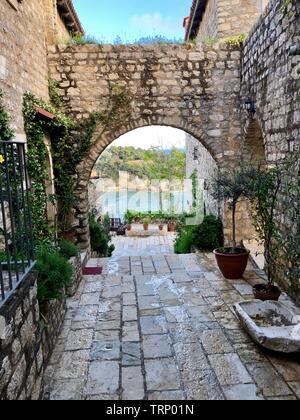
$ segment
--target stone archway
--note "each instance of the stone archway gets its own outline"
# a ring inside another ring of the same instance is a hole
[[[102,112],[106,110],[109,102],[111,85],[125,86],[130,92],[132,98],[126,120],[121,119],[117,125],[108,126],[104,132],[100,124],[96,131],[90,149],[77,168],[75,194],[78,199],[73,212],[74,220],[73,225],[77,232],[78,240],[82,248],[88,247],[89,240],[87,215],[88,211],[87,186],[92,169],[101,152],[118,137],[134,129],[152,125],[168,126],[183,130],[201,142],[219,165],[240,158],[242,134],[240,92],[241,87],[240,68],[241,50],[237,47],[230,47],[225,41],[214,45],[199,44],[195,45],[151,45],[147,46],[133,45],[121,46],[103,45],[57,46],[49,51],[49,63],[50,77],[58,82],[60,92],[69,113],[79,121],[85,119],[93,112]]]
[[[132,121],[125,125],[117,132],[109,131],[97,138],[99,130],[96,130],[93,141],[92,147],[86,157],[77,168],[76,184],[75,189],[75,195],[78,199],[74,208],[74,224],[76,228],[78,243],[83,250],[89,248],[88,213],[88,186],[93,169],[98,159],[108,146],[120,137],[125,134],[140,128],[155,126],[162,126],[176,128],[188,134],[194,139],[200,142],[202,146],[206,149],[218,165],[221,166],[225,163],[223,154],[218,153],[214,148],[210,148],[200,127],[192,127],[183,121],[177,119],[165,118],[159,118],[155,120],[153,118],[143,119],[136,121]]]

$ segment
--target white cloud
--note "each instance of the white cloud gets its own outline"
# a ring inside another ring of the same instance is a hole
[[[132,25],[138,29],[143,30],[141,31],[149,30],[159,34],[161,33],[174,32],[178,32],[178,23],[174,22],[170,17],[163,17],[159,12],[151,14],[137,15],[132,16],[131,21]]]
[[[148,149],[152,146],[161,146],[167,149],[174,147],[181,148],[185,148],[186,133],[184,131],[176,129],[171,127],[159,126],[151,126],[137,129],[125,134],[115,141],[113,142],[111,146],[132,146],[138,148]]]

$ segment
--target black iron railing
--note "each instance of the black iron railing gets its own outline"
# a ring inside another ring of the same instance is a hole
[[[25,143],[19,142],[10,142],[0,141],[0,306],[5,302],[10,295],[29,273],[34,265],[34,252],[31,221],[29,193],[29,184],[26,167],[25,147]]]

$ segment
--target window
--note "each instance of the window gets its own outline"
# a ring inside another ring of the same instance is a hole
[[[198,160],[199,155],[198,150],[198,149],[196,146],[194,149],[193,156],[194,160]]]

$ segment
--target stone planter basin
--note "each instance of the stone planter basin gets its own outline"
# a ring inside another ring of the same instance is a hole
[[[234,311],[248,333],[256,343],[267,349],[278,352],[285,353],[291,353],[300,352],[300,316],[294,313],[287,307],[283,303],[270,301],[264,302],[256,301],[243,302],[234,305]]]

